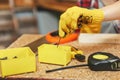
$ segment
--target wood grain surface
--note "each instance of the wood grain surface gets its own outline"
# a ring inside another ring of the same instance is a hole
[[[38,5],[40,7],[51,10],[62,12],[67,11],[65,10],[73,6],[76,6],[77,4],[74,0],[74,2],[65,1],[53,0],[36,0],[36,5]]]
[[[50,79],[54,80],[58,79],[65,80],[120,80],[120,71],[92,71],[87,67],[83,67],[68,69],[54,72],[50,73],[46,73],[45,71],[51,69],[63,67],[64,66],[50,64],[40,63],[39,64],[38,60],[36,56],[37,62],[37,71],[35,72],[27,73],[16,75],[6,77],[6,79],[19,79],[23,80],[23,79],[27,80],[25,79],[36,80],[45,80],[49,79],[50,80]],[[75,47],[83,51],[85,56],[86,56],[86,61],[84,62],[80,62],[74,59],[72,59],[72,60],[68,65],[68,66],[72,65],[81,64],[87,63],[87,57],[91,54],[95,52],[97,52],[102,51],[111,53],[119,57],[120,57],[120,43],[119,45],[120,39],[120,34],[118,34],[114,35],[118,37],[112,37],[114,36],[106,38],[106,36],[110,36],[115,34],[104,34],[104,35],[104,38],[102,38],[103,39],[104,39],[108,40],[109,38],[109,43],[99,43],[95,42],[91,43],[81,43],[83,42],[78,43],[78,40],[68,43],[62,45],[70,45]],[[11,43],[10,47],[15,47],[22,46],[27,43],[29,43],[30,39],[31,36],[32,36],[33,37],[31,39],[35,39],[34,37],[39,38],[40,38],[40,35],[35,35],[33,36],[32,34],[30,37],[30,35],[26,36],[28,35],[24,35],[22,36],[16,41],[12,44]],[[91,39],[98,38],[99,38],[98,41],[102,39],[100,38],[98,37],[102,35],[103,35],[103,34],[96,34],[96,36],[92,36],[92,33],[91,35],[83,34],[86,36],[81,36],[81,38],[82,40],[82,37],[88,36],[90,36],[86,38],[88,39],[92,37],[94,37]],[[115,39],[115,43],[113,41],[111,44],[111,40],[112,40]],[[21,38],[22,40],[22,41],[20,40]],[[36,40],[32,40],[34,41]],[[117,42],[116,41],[117,40],[118,40]],[[117,43],[118,42],[118,45]]]

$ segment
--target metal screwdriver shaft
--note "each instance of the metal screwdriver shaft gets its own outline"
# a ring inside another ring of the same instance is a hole
[[[60,43],[61,38],[60,36],[57,44],[57,48],[58,47]]]

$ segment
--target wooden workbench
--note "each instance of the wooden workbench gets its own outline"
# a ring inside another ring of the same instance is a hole
[[[59,71],[54,72],[50,73],[45,73],[45,70],[57,68],[64,67],[62,66],[50,64],[39,63],[38,60],[37,61],[37,71],[32,73],[27,73],[16,75],[6,77],[6,79],[16,79],[25,80],[23,79],[36,80],[50,79],[54,80],[59,79],[65,80],[63,79],[72,80],[120,80],[120,72],[118,71],[92,71],[87,67],[82,67],[70,69]],[[77,60],[73,59],[72,60],[68,65],[72,65],[79,64],[87,63],[87,58],[91,53],[101,51],[109,52],[120,57],[120,34],[82,34],[80,35],[81,37],[80,45],[77,40],[75,41],[64,44],[65,45],[71,45],[78,48],[79,49],[83,51],[84,51],[84,55],[86,56],[86,61],[84,62],[78,62]],[[25,46],[29,46],[29,44],[36,47],[34,43],[37,41],[38,44],[40,45],[42,42],[46,42],[42,39],[44,37],[41,35],[34,35],[26,34],[24,35],[23,35],[10,45],[8,48],[18,47]],[[39,43],[40,41],[41,43]],[[35,58],[37,59],[37,57]]]

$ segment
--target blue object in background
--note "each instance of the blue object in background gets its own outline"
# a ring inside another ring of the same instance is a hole
[[[20,12],[16,13],[17,18],[29,18],[34,16],[32,12],[26,12],[28,11],[24,12]]]
[[[45,10],[41,10],[37,12],[37,20],[38,18],[37,22],[38,20],[39,33],[41,34],[45,34],[52,31],[58,30],[58,26],[59,22],[58,19],[59,21],[59,13]]]

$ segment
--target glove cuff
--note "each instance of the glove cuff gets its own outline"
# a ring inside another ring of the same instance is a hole
[[[102,10],[100,9],[89,10],[84,8],[82,8],[81,7],[81,11],[83,9],[83,11],[81,15],[80,14],[77,21],[77,25],[79,29],[83,23],[86,24],[99,24],[103,21],[104,17],[104,14]]]
[[[97,24],[102,22],[104,18],[104,14],[102,10],[100,9],[93,9],[95,10],[91,10],[91,15],[93,19],[92,20],[92,24]]]

